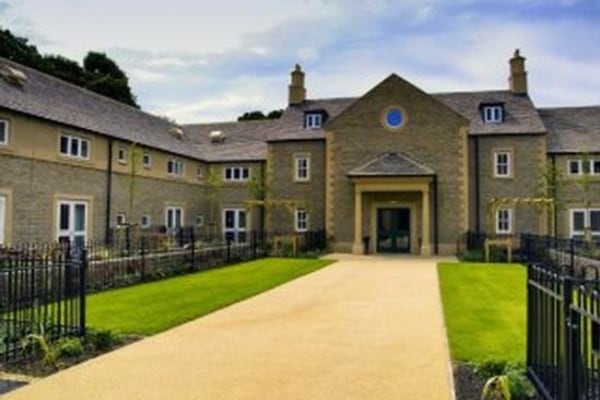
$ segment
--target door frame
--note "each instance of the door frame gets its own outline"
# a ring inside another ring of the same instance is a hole
[[[389,208],[379,207],[376,212],[376,222],[375,220],[376,227],[375,246],[377,253],[396,254],[410,254],[411,250],[412,231],[411,228],[411,210],[409,207],[403,208],[396,208],[398,207]],[[389,233],[396,231],[396,244],[395,248],[392,247],[388,250],[381,250],[379,234],[381,230],[379,226],[380,218],[384,213],[389,214],[391,219],[389,222],[391,223]],[[400,235],[400,232],[406,232],[408,235],[408,241],[405,246],[400,246],[398,240],[404,235]],[[399,230],[394,227],[394,223],[401,225],[408,224],[408,230]],[[403,215],[409,217],[407,222],[405,218],[402,218]]]
[[[227,233],[233,233],[234,243],[240,243],[248,241],[248,233],[250,230],[250,213],[248,209],[244,207],[223,207],[222,210],[222,233],[223,237],[226,237]],[[229,210],[234,212],[234,228],[226,228],[226,214]],[[239,219],[240,211],[243,211],[245,214],[245,225],[243,229],[240,229],[239,225],[240,217]],[[240,233],[244,233],[245,239],[244,241],[239,241]]]
[[[417,220],[416,216],[417,214],[417,205],[413,202],[375,202],[371,204],[369,227],[369,233],[371,238],[369,246],[369,251],[372,255],[377,253],[377,215],[379,209],[410,209],[410,234],[409,253],[403,253],[406,254],[415,254],[419,252],[417,237],[418,239]]]

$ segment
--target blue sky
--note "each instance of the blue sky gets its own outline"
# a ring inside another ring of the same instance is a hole
[[[335,0],[171,1],[0,0],[0,25],[29,38],[43,53],[58,53],[80,60],[88,50],[104,51],[125,69],[140,103],[145,110],[184,122],[201,122],[234,119],[245,111],[257,109],[268,110],[286,107],[289,73],[295,63],[300,63],[305,70],[309,97],[360,96],[394,71],[428,92],[502,89],[507,87],[508,61],[515,48],[520,48],[527,61],[531,96],[538,106],[600,104],[600,0]]]

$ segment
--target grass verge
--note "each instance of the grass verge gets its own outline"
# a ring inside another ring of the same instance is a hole
[[[260,293],[301,276],[315,271],[334,262],[329,260],[309,259],[266,258],[223,268],[120,289],[103,292],[88,296],[87,301],[87,324],[96,329],[106,329],[131,334],[152,335]]]
[[[439,263],[438,268],[440,286],[446,325],[452,359],[461,362],[479,362],[487,360],[497,360],[512,363],[523,363],[525,358],[526,324],[526,270],[522,265],[512,264],[444,263]]]

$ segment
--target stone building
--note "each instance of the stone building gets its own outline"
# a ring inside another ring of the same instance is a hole
[[[600,235],[600,107],[536,108],[528,95],[525,59],[516,51],[509,63],[508,89],[502,90],[429,94],[394,73],[363,95],[355,98],[308,99],[304,73],[298,65],[291,73],[288,107],[277,120],[178,125],[174,122],[122,104],[0,57],[0,244],[37,241],[103,239],[116,224],[135,223],[144,229],[158,224],[172,230],[189,225],[243,242],[251,230],[290,232],[326,230],[332,250],[347,252],[402,252],[414,254],[453,254],[458,240],[469,230],[515,239],[523,231],[563,236]]]

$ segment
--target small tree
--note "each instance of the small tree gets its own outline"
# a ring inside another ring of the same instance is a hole
[[[206,197],[208,197],[210,213],[209,219],[206,223],[209,237],[210,236],[216,235],[216,230],[217,224],[216,217],[223,183],[222,178],[214,166],[209,168],[205,177],[205,185],[207,190]]]

